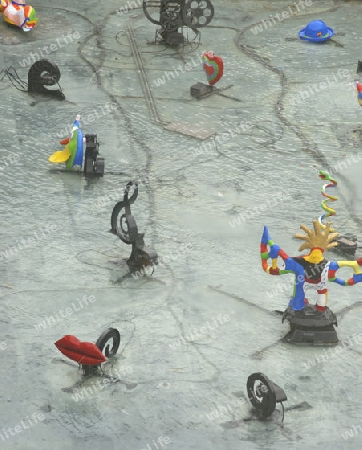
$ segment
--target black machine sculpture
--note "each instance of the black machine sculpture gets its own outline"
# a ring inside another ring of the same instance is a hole
[[[247,384],[247,389],[248,397],[253,407],[256,414],[260,420],[266,420],[272,418],[273,414],[276,409],[277,402],[281,404],[283,410],[282,421],[284,420],[284,410],[283,401],[287,401],[287,397],[283,389],[272,381],[267,378],[263,373],[254,373],[248,377]]]
[[[137,271],[151,265],[153,266],[158,264],[158,256],[156,251],[146,246],[144,240],[144,234],[138,232],[138,228],[135,220],[131,212],[131,206],[138,197],[138,181],[131,181],[127,183],[123,200],[117,203],[113,209],[111,217],[111,227],[110,232],[120,238],[126,245],[132,245],[132,251],[127,263],[131,272]],[[132,196],[129,192],[133,190]]]
[[[52,90],[48,89],[44,86],[53,86],[57,84],[60,87],[58,83],[61,75],[58,66],[50,61],[46,59],[42,59],[35,62],[31,67],[28,72],[28,92],[41,94],[54,97],[62,100],[66,99],[63,93],[60,89]]]
[[[88,176],[103,176],[105,168],[105,159],[99,157],[99,144],[97,140],[97,134],[85,134],[85,142],[86,146],[85,151],[84,170],[84,174]]]
[[[358,60],[357,69],[357,73],[359,73],[357,74],[362,73],[362,61]]]
[[[210,0],[143,0],[143,10],[146,16],[151,22],[160,26],[156,33],[156,41],[158,35],[166,44],[176,46],[185,43],[186,39],[182,31],[184,27],[188,27],[194,32],[195,36],[199,35],[198,29],[207,26],[211,21],[214,15],[214,9]]]

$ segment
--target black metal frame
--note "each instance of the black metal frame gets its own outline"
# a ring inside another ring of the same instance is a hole
[[[84,170],[84,174],[88,176],[103,176],[105,167],[104,158],[99,158],[99,144],[97,140],[97,134],[85,134],[86,147],[85,151]]]

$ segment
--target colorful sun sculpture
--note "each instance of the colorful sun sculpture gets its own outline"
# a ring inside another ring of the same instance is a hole
[[[209,85],[212,86],[216,84],[223,76],[223,61],[221,57],[214,55],[213,51],[210,51],[203,53],[202,58],[203,64],[203,68],[206,74]]]
[[[31,6],[26,5],[24,0],[18,0],[17,2],[9,0],[0,0],[0,14],[1,12],[6,23],[17,26],[26,32],[31,31],[36,25],[38,20],[35,9]]]
[[[55,164],[65,163],[67,169],[81,168],[83,163],[83,145],[84,145],[82,132],[80,128],[80,115],[78,115],[73,123],[72,133],[70,137],[62,140],[59,144],[66,145],[64,150],[57,151],[48,158],[49,161]]]
[[[318,221],[313,220],[313,230],[304,225],[299,226],[306,234],[296,234],[295,237],[304,241],[298,251],[309,249],[309,254],[290,257],[277,245],[271,240],[267,227],[265,226],[260,245],[261,259],[263,270],[270,275],[282,275],[291,273],[295,275],[293,296],[290,300],[288,307],[283,316],[283,321],[285,317],[290,323],[291,329],[288,340],[300,343],[310,342],[317,343],[337,343],[338,341],[333,325],[338,323],[336,317],[327,306],[328,294],[327,281],[334,282],[342,286],[352,286],[362,281],[362,257],[356,261],[329,261],[323,257],[324,251],[337,245],[335,239],[339,233],[330,233],[330,223],[326,224],[323,230]],[[336,277],[337,271],[343,267],[350,267],[354,273],[352,277],[346,280]],[[310,289],[317,290],[317,300],[315,306],[310,305],[305,292]],[[278,256],[284,261],[284,267],[280,268],[277,264]],[[270,258],[272,262],[271,266],[267,263]]]
[[[290,257],[277,245],[271,240],[267,227],[265,227],[260,246],[262,265],[264,271],[272,275],[281,275],[291,273],[295,273],[294,295],[289,302],[289,306],[294,310],[298,311],[304,309],[309,302],[306,298],[305,294],[308,289],[312,289],[317,290],[318,296],[315,308],[319,311],[324,312],[327,307],[328,291],[326,287],[327,281],[334,282],[342,286],[351,286],[362,281],[362,272],[360,268],[362,264],[362,257],[356,261],[340,261],[334,262],[326,260],[323,255],[324,251],[334,247],[338,244],[335,240],[339,233],[330,233],[330,223],[327,223],[323,230],[317,220],[313,220],[314,231],[303,225],[299,226],[306,234],[295,234],[296,238],[306,241],[300,246],[299,251],[307,249],[311,250],[307,255],[303,255],[294,257]],[[342,267],[351,267],[354,272],[353,277],[346,280],[337,277],[336,272]],[[279,256],[284,262],[284,268],[277,267],[277,259]],[[268,259],[272,259],[272,265],[268,266]]]

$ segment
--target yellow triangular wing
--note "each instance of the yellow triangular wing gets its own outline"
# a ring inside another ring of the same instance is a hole
[[[66,162],[69,158],[71,156],[69,150],[68,146],[65,146],[67,147],[63,150],[58,151],[51,155],[48,159],[51,162],[57,164]]]

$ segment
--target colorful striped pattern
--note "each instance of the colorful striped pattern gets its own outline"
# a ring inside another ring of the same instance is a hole
[[[362,83],[361,85],[358,81],[357,83],[357,87],[356,85],[357,91],[357,99],[360,106],[362,106]]]
[[[332,178],[327,171],[320,171],[319,176],[321,179],[331,181],[331,183],[324,184],[321,189],[321,191],[322,195],[327,198],[321,202],[321,207],[327,212],[319,217],[319,222],[322,228],[324,229],[327,227],[321,222],[325,219],[336,214],[336,212],[333,208],[329,207],[326,203],[332,201],[337,201],[338,197],[330,195],[327,194],[325,190],[330,187],[336,187],[337,185],[337,181]],[[335,231],[331,228],[330,227],[330,232],[334,232]]]
[[[71,170],[74,166],[78,166],[82,167],[83,163],[83,136],[80,126],[79,121],[75,120],[71,138],[67,146],[69,150],[70,154],[70,158],[65,163],[67,168]]]
[[[223,61],[221,57],[217,56],[211,51],[206,52],[202,55],[203,67],[206,74],[209,85],[214,85],[222,78],[223,74]]]
[[[0,0],[0,11],[3,15],[5,22],[23,29],[23,31],[29,31],[33,29],[37,23],[38,19],[36,16],[36,11],[32,6],[26,5],[22,2],[14,2],[7,0]]]

